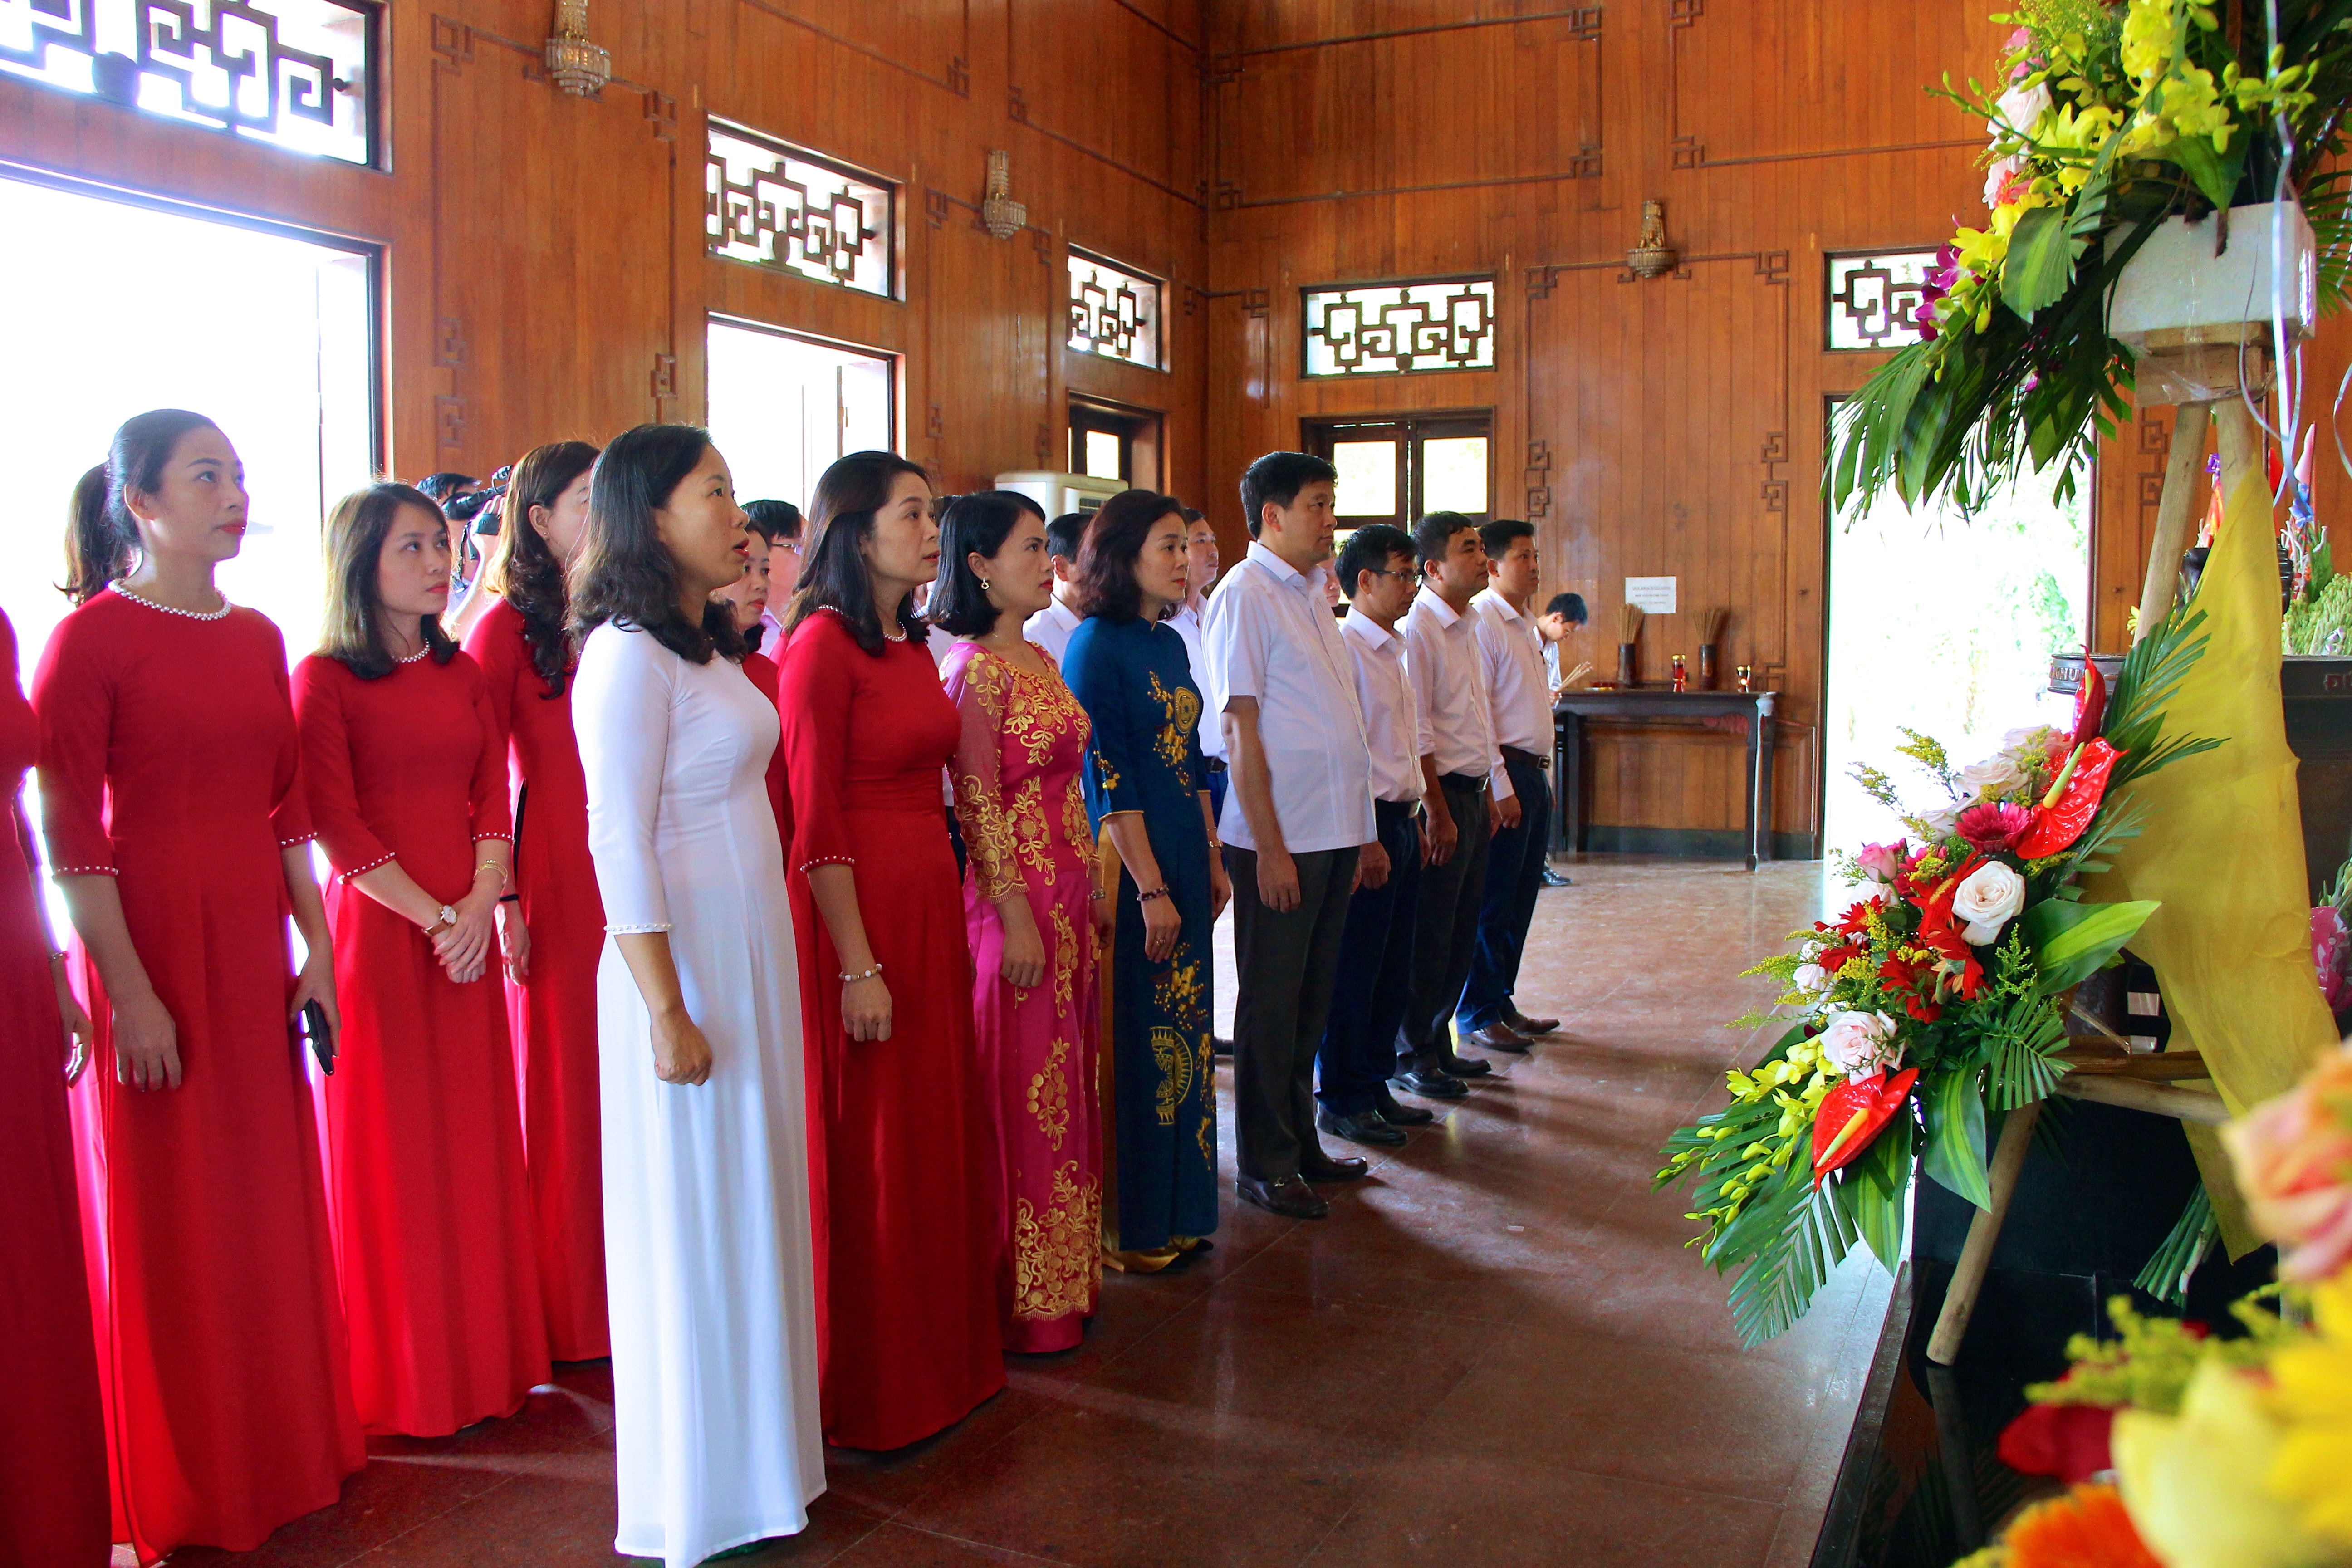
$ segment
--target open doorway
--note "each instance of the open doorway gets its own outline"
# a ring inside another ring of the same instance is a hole
[[[893,396],[895,360],[890,356],[807,338],[754,322],[715,317],[709,321],[708,345],[708,427],[731,469],[739,500],[777,499],[804,509],[816,479],[832,462],[849,452],[896,449]]]
[[[292,658],[315,647],[322,608],[321,520],[335,498],[367,482],[378,466],[373,251],[287,228],[217,219],[94,190],[0,175],[0,230],[13,237],[0,258],[0,292],[12,301],[0,338],[9,374],[0,378],[0,427],[7,430],[20,501],[0,519],[12,568],[0,574],[0,604],[14,622],[27,678],[50,631],[70,606],[54,586],[64,577],[62,541],[69,494],[80,474],[104,458],[112,430],[128,416],[155,406],[184,406],[214,418],[236,446],[247,470],[252,517],[240,556],[222,566],[218,580],[231,601],[261,610],[280,626]]]
[[[1935,801],[1918,769],[1894,752],[1906,727],[1942,742],[1956,768],[1992,754],[2009,729],[2050,721],[2056,701],[2046,691],[2051,654],[2083,646],[2088,619],[2090,476],[2082,475],[2072,498],[2054,499],[2055,471],[2024,475],[1971,520],[1946,507],[1908,510],[1891,495],[1859,517],[1832,520],[1828,549],[1828,656],[1824,716],[1825,842],[1850,853],[1867,841],[1890,842],[1906,831],[1849,777],[1856,761],[1884,769],[1910,800]]]
[[[1160,483],[1160,454],[1164,419],[1159,412],[1074,395],[1069,403],[1070,472],[1092,478],[1117,480],[1134,488],[1157,490]]]

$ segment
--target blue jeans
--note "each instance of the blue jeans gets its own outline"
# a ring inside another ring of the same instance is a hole
[[[1522,813],[1518,824],[1499,830],[1492,839],[1477,925],[1476,945],[1470,974],[1454,1016],[1457,1026],[1464,1035],[1508,1019],[1527,937],[1546,864],[1551,800],[1548,772],[1535,763],[1507,757],[1506,768]]]
[[[1377,1109],[1380,1088],[1395,1069],[1397,1040],[1408,1004],[1420,878],[1420,829],[1415,803],[1377,801],[1378,838],[1391,861],[1391,873],[1382,887],[1360,889],[1349,899],[1331,1006],[1318,1054],[1320,1086],[1316,1096],[1322,1108],[1336,1115],[1360,1115]]]

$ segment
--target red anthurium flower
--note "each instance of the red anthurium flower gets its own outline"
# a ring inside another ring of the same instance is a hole
[[[2015,854],[2029,860],[2054,856],[2072,847],[2084,834],[2100,806],[2110,773],[2122,754],[2103,739],[2094,738],[2082,744],[2035,812],[2033,824],[2013,847]]]
[[[2107,683],[2093,660],[2089,648],[2085,646],[2083,680],[2076,698],[2072,739],[2074,745],[2079,746],[2098,736],[2107,701]]]
[[[1919,1071],[1914,1068],[1889,1079],[1883,1069],[1863,1078],[1846,1079],[1828,1091],[1818,1109],[1812,1132],[1814,1182],[1859,1158],[1892,1118],[1905,1106]]]

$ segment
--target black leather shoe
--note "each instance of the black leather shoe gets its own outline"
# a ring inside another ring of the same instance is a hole
[[[1465,1058],[1448,1050],[1439,1056],[1438,1066],[1443,1071],[1458,1079],[1470,1079],[1486,1075],[1492,1070],[1491,1064],[1483,1059]]]
[[[1311,1181],[1327,1182],[1345,1182],[1359,1179],[1369,1172],[1369,1162],[1361,1157],[1332,1156],[1311,1145],[1301,1151],[1299,1176]]]
[[[1376,1107],[1382,1121],[1393,1127],[1426,1125],[1434,1121],[1434,1113],[1423,1108],[1401,1106],[1388,1091],[1384,1084],[1376,1089]]]
[[[1485,1050],[1524,1054],[1531,1045],[1528,1039],[1507,1025],[1498,1022],[1460,1036],[1459,1044]],[[1447,1070],[1454,1070],[1450,1063]]]
[[[1387,1080],[1392,1090],[1441,1100],[1459,1100],[1466,1097],[1469,1089],[1461,1079],[1440,1071],[1415,1068],[1399,1074]]]
[[[1213,1055],[1230,1058],[1234,1053],[1234,1042],[1228,1037],[1212,1036]]]
[[[1392,1147],[1403,1145],[1408,1140],[1402,1131],[1392,1125],[1378,1111],[1344,1115],[1318,1110],[1316,1125],[1320,1131],[1360,1144]]]
[[[1236,1196],[1279,1215],[1300,1219],[1318,1219],[1328,1216],[1328,1205],[1299,1175],[1289,1175],[1269,1182],[1245,1176],[1235,1178]]]
[[[1517,1033],[1530,1037],[1552,1034],[1560,1027],[1561,1020],[1558,1018],[1529,1017],[1512,1008],[1506,1013],[1504,1021]]]
[[[1541,885],[1546,888],[1563,888],[1574,885],[1572,879],[1547,867],[1542,872]]]

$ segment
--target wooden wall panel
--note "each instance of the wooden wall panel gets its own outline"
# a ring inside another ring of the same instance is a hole
[[[388,7],[387,167],[377,172],[301,159],[12,80],[0,80],[0,160],[371,240],[384,247],[386,449],[395,471],[488,470],[540,439],[605,437],[645,418],[704,416],[704,318],[720,312],[900,355],[900,444],[946,487],[969,488],[1066,451],[1066,388],[1075,382],[1166,413],[1171,485],[1200,490],[1208,280],[1200,0],[902,0],[845,6],[824,0],[598,0],[589,30],[611,52],[615,80],[595,102],[562,96],[534,62],[553,16],[551,0],[404,0]],[[901,185],[901,298],[883,300],[705,256],[702,137],[712,112],[877,173]],[[1066,249],[1073,241],[1168,279],[1169,372],[1066,363]],[[1007,151],[1028,230],[1001,242],[972,227],[991,150]]]
[[[1682,169],[1851,154],[1859,150],[1981,149],[1981,138],[1954,133],[1969,128],[1951,105],[1925,91],[1948,73],[1957,80],[1991,78],[1996,57],[1981,50],[1980,6],[1943,3],[1892,5],[1868,0],[1729,5],[1721,0],[1672,0],[1667,21],[1666,112],[1673,168]]]
[[[1303,416],[1454,407],[1494,409],[1496,510],[1538,522],[1547,585],[1586,595],[1605,663],[1625,574],[1676,574],[1688,613],[1654,622],[1643,638],[1645,668],[1661,675],[1672,652],[1696,653],[1690,614],[1713,600],[1733,610],[1725,661],[1759,664],[1781,692],[1773,820],[1785,843],[1817,831],[1826,521],[1818,490],[1829,395],[1855,387],[1884,357],[1824,351],[1823,257],[1830,251],[1936,244],[1978,197],[1975,144],[1921,88],[1947,68],[1989,70],[2003,33],[1966,0],[1908,7],[1780,1],[1638,0],[1602,10],[1486,0],[1255,0],[1212,14],[1218,208],[1213,215],[1212,472],[1235,472],[1259,451],[1298,444]],[[1496,371],[1307,382],[1298,376],[1297,290],[1303,283],[1467,272],[1495,272],[1501,303]],[[1739,757],[1723,736],[1662,728],[1608,731],[1595,741],[1597,825],[1703,833],[1738,826]],[[1412,60],[1384,118],[1359,105],[1329,111],[1386,120],[1369,145],[1406,148],[1397,159],[1315,141],[1321,106],[1381,93],[1380,60]],[[1621,281],[1644,198],[1663,201],[1682,270],[1652,282]],[[1262,103],[1293,121],[1280,136],[1246,123]],[[1407,172],[1450,188],[1403,192]]]
[[[1395,26],[1319,42],[1287,41],[1240,48],[1217,57],[1213,75],[1219,126],[1216,200],[1220,209],[1282,205],[1332,197],[1591,177],[1600,172],[1600,7],[1549,13],[1540,19],[1440,30]],[[1430,135],[1432,119],[1442,115],[1447,133]]]
[[[437,205],[429,256],[436,381],[433,456],[424,466],[488,472],[497,453],[516,455],[542,440],[577,437],[599,441],[633,424],[677,416],[673,238],[677,140],[674,104],[658,90],[610,87],[595,100],[548,91],[535,47],[458,24],[436,28],[428,151]],[[495,162],[478,156],[484,146],[509,150]]]

